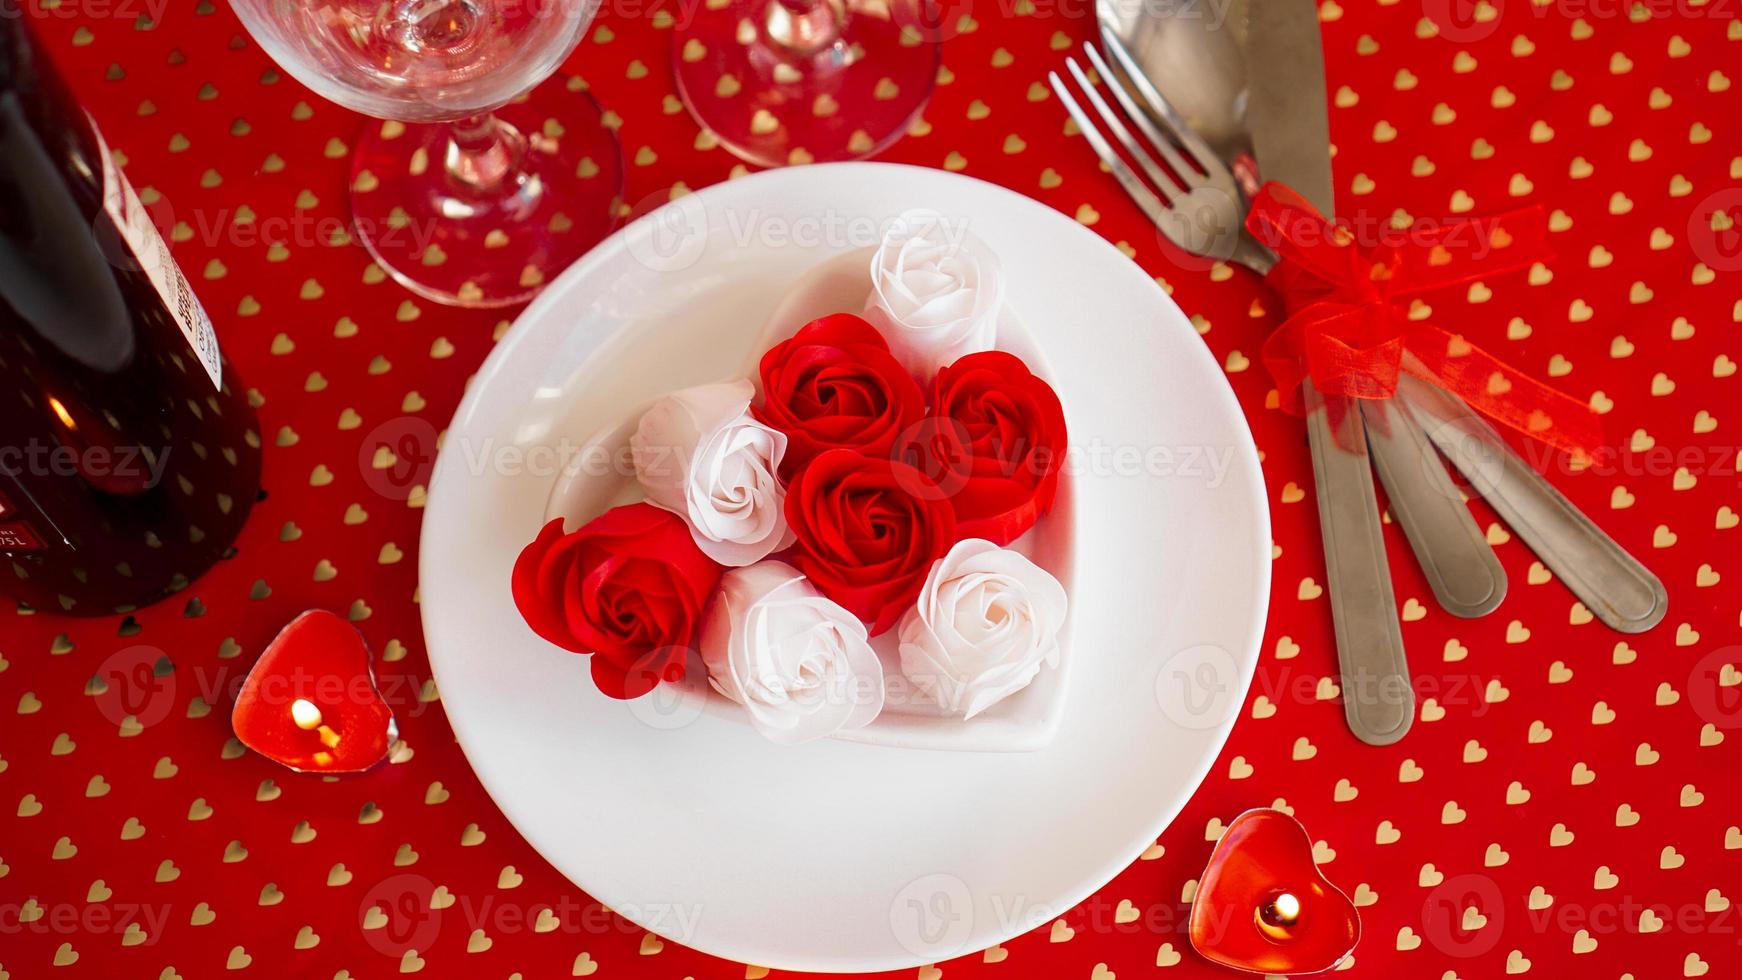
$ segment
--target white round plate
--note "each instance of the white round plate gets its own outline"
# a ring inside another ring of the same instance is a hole
[[[728,959],[781,969],[838,973],[903,969],[980,950],[1052,920],[1111,879],[1153,843],[1198,786],[1232,727],[1257,661],[1268,591],[1271,545],[1262,476],[1248,428],[1222,372],[1185,317],[1140,268],[1080,224],[1015,192],[944,171],[858,162],[769,171],[693,193],[620,231],[550,284],[483,364],[446,433],[431,485],[420,548],[421,604],[429,655],[453,729],[481,781],[516,828],[541,854],[591,896],[657,935]],[[718,379],[721,364],[741,361],[782,297],[817,261],[876,243],[884,224],[914,206],[958,216],[1001,257],[1008,277],[1008,300],[1025,321],[1068,410],[1076,500],[1073,664],[1063,720],[1049,746],[1028,754],[922,751],[828,740],[790,748],[767,743],[750,728],[658,697],[616,702],[592,689],[585,659],[543,642],[519,619],[508,590],[513,559],[538,531],[550,490],[571,453],[654,372],[676,388]]]

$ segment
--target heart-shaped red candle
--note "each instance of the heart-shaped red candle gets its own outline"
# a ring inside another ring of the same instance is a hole
[[[384,759],[398,735],[393,714],[376,685],[368,649],[360,633],[347,621],[326,610],[310,610],[299,615],[281,630],[258,659],[243,684],[232,711],[232,725],[237,738],[249,748],[296,771],[347,773],[365,771]]]
[[[1361,925],[1353,902],[1321,873],[1313,856],[1312,842],[1302,826],[1291,816],[1275,809],[1254,809],[1241,814],[1228,826],[1212,854],[1199,883],[1190,918],[1190,939],[1195,949],[1211,961],[1240,970],[1281,975],[1316,973],[1331,969],[1355,948]]]

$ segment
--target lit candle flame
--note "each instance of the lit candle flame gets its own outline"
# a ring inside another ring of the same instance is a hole
[[[323,727],[323,717],[319,708],[310,701],[300,698],[293,701],[291,708],[291,714],[296,725],[303,730],[313,730],[319,727]]]
[[[1301,907],[1298,899],[1291,894],[1286,892],[1277,896],[1273,903],[1276,918],[1280,924],[1291,925],[1298,919]]]
[[[1302,909],[1299,899],[1291,893],[1281,891],[1272,899],[1255,909],[1254,922],[1260,933],[1273,942],[1284,943],[1294,939],[1293,931],[1299,921]]]
[[[291,711],[294,723],[301,729],[307,731],[316,731],[323,745],[329,750],[336,748],[341,740],[339,734],[326,724],[319,707],[307,700],[298,698],[292,702]],[[332,757],[326,752],[317,752],[316,762],[323,765],[330,763]]]

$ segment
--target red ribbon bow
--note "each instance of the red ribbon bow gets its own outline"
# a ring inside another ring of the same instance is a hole
[[[1256,237],[1278,253],[1280,261],[1266,278],[1285,300],[1288,319],[1267,339],[1262,356],[1277,385],[1283,409],[1302,414],[1301,384],[1309,377],[1321,393],[1367,399],[1388,399],[1395,394],[1400,369],[1444,387],[1490,418],[1557,448],[1589,456],[1601,442],[1601,425],[1588,406],[1514,369],[1459,335],[1412,318],[1411,300],[1424,293],[1491,275],[1524,269],[1548,256],[1541,208],[1532,207],[1485,219],[1469,219],[1387,233],[1375,244],[1358,243],[1347,226],[1334,224],[1288,186],[1269,182],[1256,194],[1245,225]]]

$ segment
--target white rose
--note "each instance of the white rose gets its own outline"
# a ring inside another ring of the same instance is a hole
[[[650,503],[684,517],[699,548],[713,560],[727,566],[746,566],[791,543],[792,535],[784,516],[785,489],[777,475],[787,444],[787,436],[755,420],[747,411],[755,388],[748,380],[691,387],[664,397],[643,415],[630,441],[637,477]]]
[[[803,575],[790,565],[772,560],[726,572],[705,617],[701,637],[701,651],[712,686],[724,696],[745,706],[755,728],[770,741],[792,745],[867,725],[880,713],[885,699],[882,665],[870,646],[865,626],[853,615],[817,591]]]
[[[901,670],[923,692],[947,710],[970,718],[1030,684],[1043,664],[1056,668],[1059,656],[1058,636],[1067,612],[1067,594],[1055,578],[1023,556],[982,539],[964,539],[933,565],[915,607],[906,613],[898,629]]]
[[[999,262],[984,243],[967,232],[962,221],[951,222],[936,211],[912,209],[900,215],[890,227],[873,258],[870,271],[873,287],[863,316],[883,334],[896,358],[913,374],[928,381],[936,371],[968,353],[992,349],[996,340],[996,322],[1003,299],[1004,283]]]

